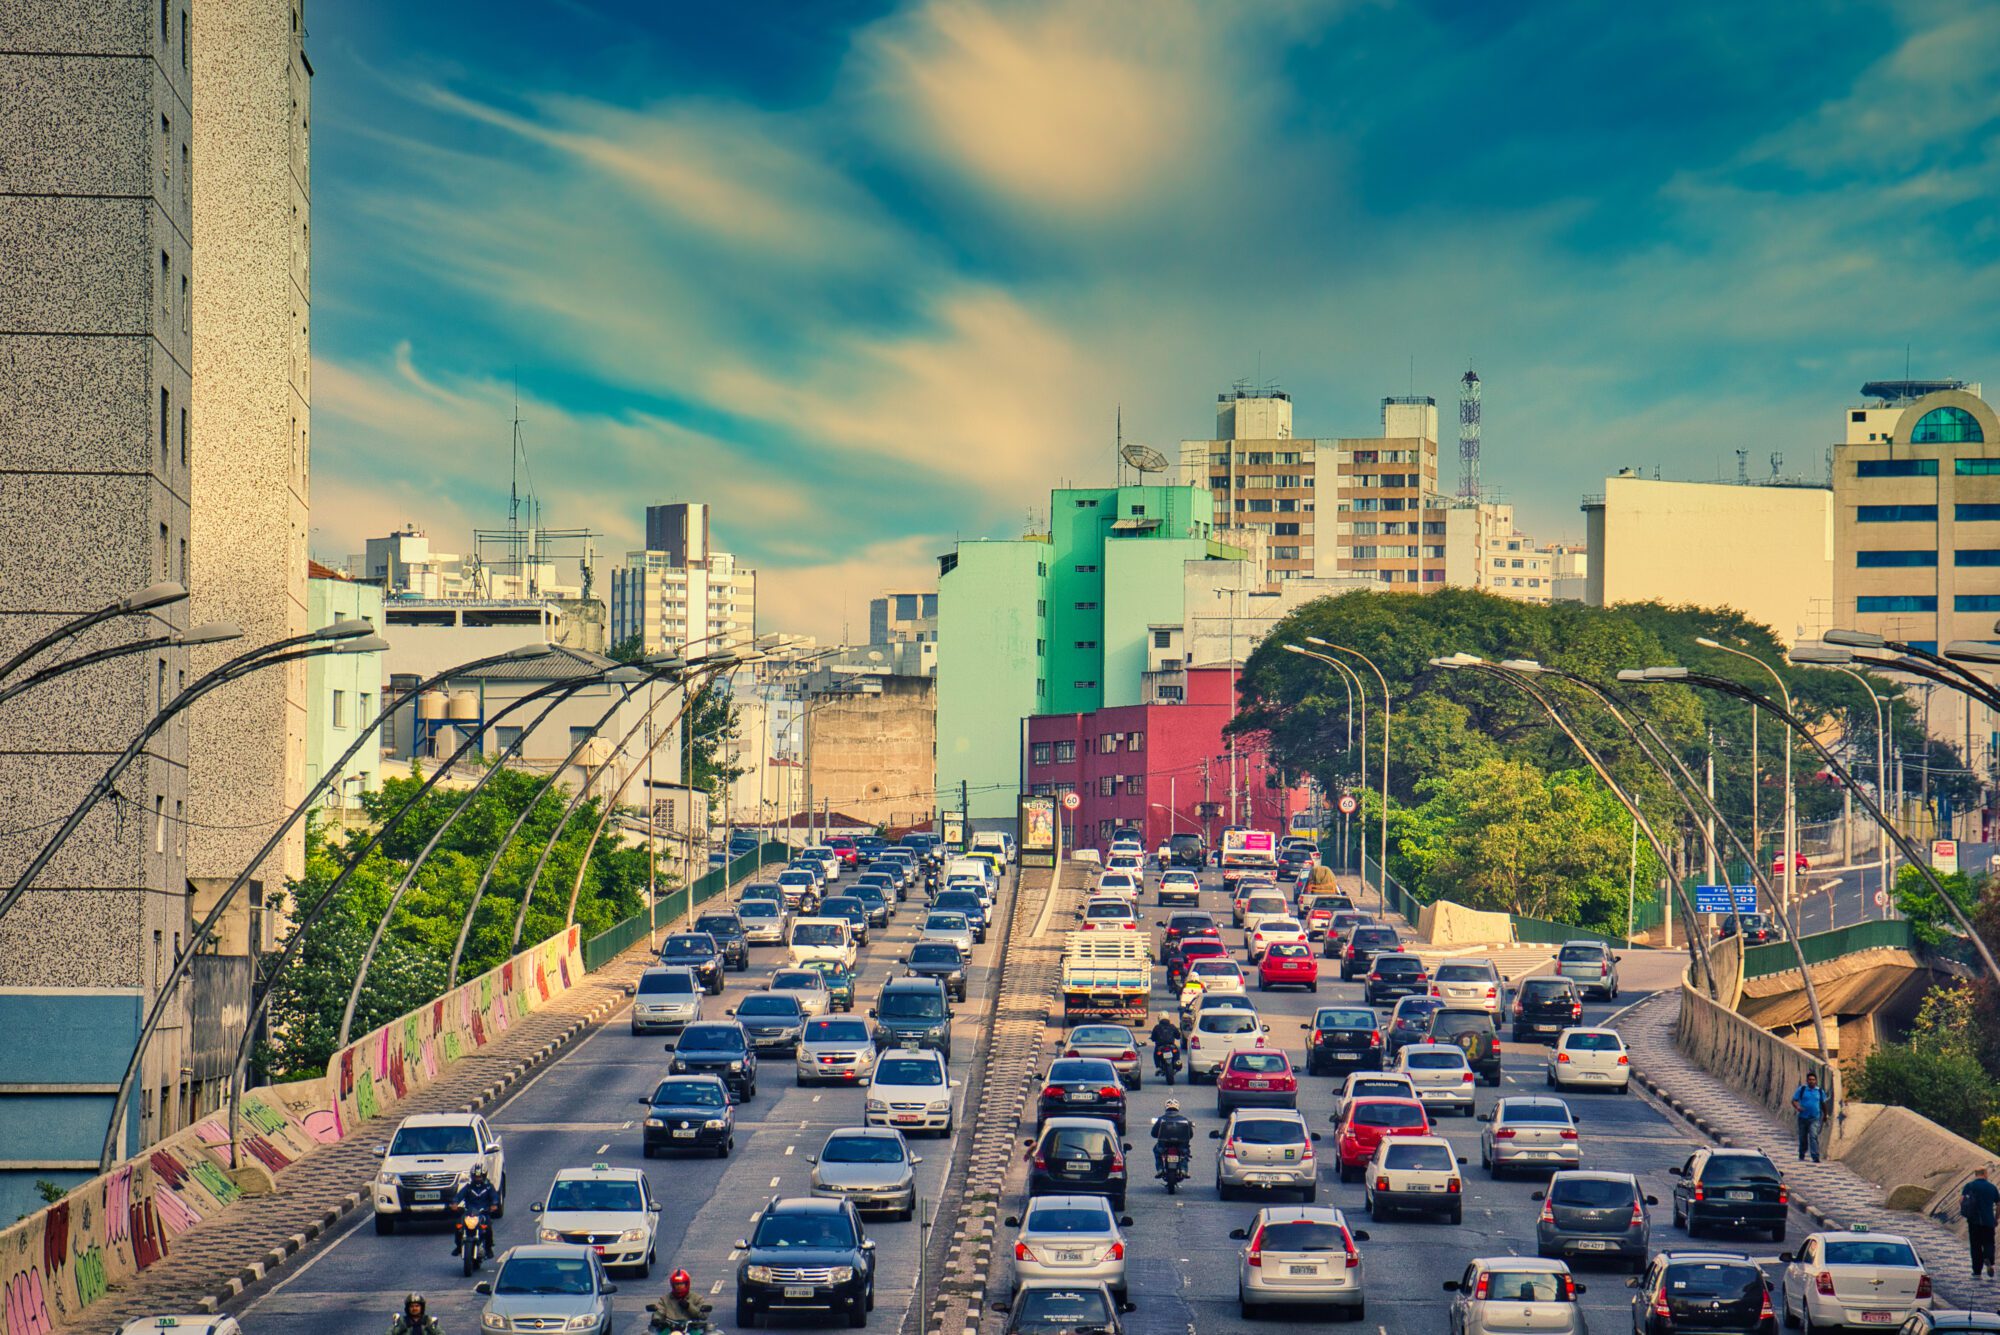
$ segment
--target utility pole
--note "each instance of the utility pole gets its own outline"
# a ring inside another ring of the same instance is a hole
[[[1209,761],[1205,756],[1200,764],[1203,799],[1202,803],[1205,841],[1212,842],[1213,834],[1209,823],[1211,818],[1207,814],[1211,808],[1210,775]]]
[[[970,842],[969,781],[963,777],[960,784],[961,851],[968,847]]]
[[[646,815],[648,876],[647,889],[649,952],[657,956],[657,829],[654,775],[654,728],[652,720],[656,685],[648,682],[648,699],[646,753],[647,773],[646,777],[647,797]]]

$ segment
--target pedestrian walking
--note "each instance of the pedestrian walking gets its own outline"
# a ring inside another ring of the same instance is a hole
[[[2000,1188],[1989,1180],[1989,1168],[1981,1165],[1961,1191],[1960,1212],[1967,1225],[1973,1277],[1993,1277],[1995,1254],[1996,1210],[2000,1210]]]
[[[1821,1162],[1821,1130],[1826,1104],[1825,1091],[1819,1086],[1817,1072],[1808,1072],[1804,1083],[1794,1091],[1791,1104],[1797,1118],[1798,1136],[1798,1159],[1803,1162],[1809,1155],[1814,1162]]]

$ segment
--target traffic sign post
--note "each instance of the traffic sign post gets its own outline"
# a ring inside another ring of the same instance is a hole
[[[1358,809],[1359,803],[1352,793],[1344,793],[1337,799],[1337,807],[1343,816],[1352,816]]]

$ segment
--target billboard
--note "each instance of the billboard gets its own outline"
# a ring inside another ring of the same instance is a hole
[[[1017,820],[1017,843],[1020,864],[1026,866],[1054,866],[1057,839],[1056,799],[1052,796],[1021,796],[1018,801]]]

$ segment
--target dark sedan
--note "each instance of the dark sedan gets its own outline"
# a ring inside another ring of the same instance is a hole
[[[1306,1057],[1307,1074],[1315,1076],[1325,1074],[1343,1075],[1354,1070],[1382,1070],[1384,1063],[1384,1043],[1377,1019],[1372,1009],[1349,1007],[1319,1007],[1309,1025],[1302,1025],[1310,1034]]]
[[[1406,996],[1426,994],[1429,986],[1429,974],[1421,959],[1414,954],[1399,952],[1382,952],[1372,956],[1364,981],[1366,999],[1370,1005],[1381,1005]]]
[[[671,1072],[676,1075],[691,1074],[711,1075],[721,1080],[735,1100],[742,1101],[755,1096],[758,1060],[744,1027],[731,1020],[697,1022],[686,1027],[676,1043],[667,1046],[672,1055]]]
[[[658,960],[661,965],[692,968],[709,995],[720,995],[724,988],[724,970],[721,952],[714,937],[703,931],[676,933],[668,936],[661,944]]]
[[[1385,1048],[1388,1059],[1393,1060],[1403,1047],[1413,1043],[1426,1043],[1430,1041],[1429,1026],[1431,1014],[1444,1008],[1443,1000],[1427,996],[1411,995],[1400,999],[1391,1015],[1385,1034]]]
[[[693,922],[693,931],[708,933],[720,947],[725,968],[738,971],[747,970],[749,963],[748,942],[742,922],[734,911],[706,911]]]
[[[666,1151],[700,1151],[726,1158],[733,1148],[734,1112],[728,1091],[721,1079],[713,1075],[685,1075],[663,1078],[650,1096],[640,1096],[638,1102],[647,1106],[642,1135],[642,1153],[647,1159]]]
[[[1567,979],[1531,977],[1521,983],[1512,1008],[1511,1040],[1518,1042],[1540,1037],[1552,1039],[1563,1030],[1579,1023],[1582,1015],[1582,1000],[1574,984]]]
[[[930,941],[913,944],[907,962],[908,976],[935,979],[955,998],[962,1002],[966,1000],[968,984],[967,973],[969,965],[958,945],[950,942]]]
[[[1039,1096],[1037,1107],[1037,1126],[1044,1124],[1052,1117],[1073,1116],[1101,1117],[1111,1122],[1122,1136],[1126,1121],[1126,1091],[1118,1071],[1109,1061],[1095,1058],[1061,1058],[1052,1063]]]

